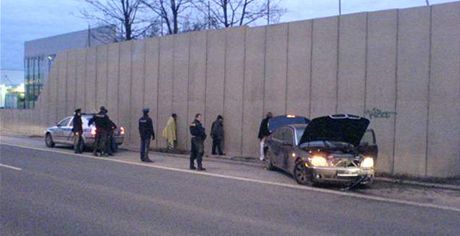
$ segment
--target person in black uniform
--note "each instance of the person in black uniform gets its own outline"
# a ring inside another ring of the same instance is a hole
[[[153,162],[149,157],[148,152],[149,154],[150,139],[154,140],[155,138],[155,134],[154,132],[152,119],[149,117],[148,112],[149,114],[149,109],[144,107],[143,111],[143,115],[139,120],[139,130],[141,141],[140,159],[144,162]]]
[[[94,121],[96,128],[96,134],[93,153],[96,156],[107,156],[106,152],[105,154],[106,149],[106,145],[107,137],[108,133],[111,128],[111,123],[109,118],[106,113],[107,113],[107,109],[103,106],[101,106],[100,109],[99,113],[95,114],[91,120],[89,121],[89,125],[91,125]]]
[[[204,141],[206,138],[205,129],[202,125],[200,121],[201,121],[201,114],[199,113],[195,115],[195,120],[191,123],[189,128],[192,137],[191,140],[191,146],[190,165],[190,169],[194,170],[195,169],[200,170],[198,171],[203,171],[207,170],[202,166],[202,160],[204,152]],[[196,159],[197,163],[197,168],[196,169],[194,163]]]
[[[274,115],[270,112],[268,112],[265,118],[261,121],[259,130],[258,137],[260,141],[260,155],[259,159],[262,161],[265,160],[265,149],[264,151],[265,145],[265,140],[270,134],[270,132],[268,128],[268,122],[273,116]]]
[[[77,153],[81,153],[83,152],[82,147],[82,141],[83,143],[82,135],[83,131],[81,115],[81,109],[79,108],[77,109],[76,109],[74,113],[73,122],[72,131],[74,135],[74,152]]]

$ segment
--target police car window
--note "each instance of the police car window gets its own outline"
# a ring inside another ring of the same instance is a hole
[[[283,131],[283,141],[286,142],[293,143],[293,133],[291,129],[289,128],[285,128]]]
[[[282,129],[277,129],[279,130],[275,131],[274,136],[273,134],[274,139],[281,140],[279,141],[283,140],[283,134],[284,128],[280,128]]]
[[[63,120],[58,123],[58,126],[67,126],[67,125],[69,122],[71,118],[69,118],[71,117],[67,118]]]

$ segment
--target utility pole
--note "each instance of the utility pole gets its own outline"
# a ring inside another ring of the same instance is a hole
[[[339,0],[339,15],[341,15],[341,0]]]
[[[208,0],[207,7],[207,12],[208,18],[207,16],[208,20],[207,18],[208,24],[208,29],[211,29],[211,23],[210,8],[210,1]]]
[[[424,0],[426,1],[426,5],[429,6],[430,4],[429,5],[429,0]]]
[[[267,25],[271,24],[270,23],[270,0],[267,0]]]

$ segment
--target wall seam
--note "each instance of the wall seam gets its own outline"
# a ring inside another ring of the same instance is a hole
[[[85,111],[89,112],[88,111],[87,100],[87,87],[86,89],[87,81],[87,75],[88,75],[87,71],[88,49],[86,49],[84,50],[85,54],[85,58],[84,67],[85,70],[84,75],[84,81],[85,79],[83,86],[82,85],[84,92],[83,90],[84,95],[83,104]]]
[[[78,86],[78,68],[77,55],[77,51],[74,51],[74,75],[75,75],[74,79],[75,83],[74,100],[74,107],[77,108],[77,102],[78,96],[77,98]],[[80,108],[79,106],[78,108]]]
[[[171,89],[172,93],[171,95],[171,99],[172,99],[170,103],[170,111],[174,112],[175,94],[175,78],[176,74],[175,70],[176,64],[176,36],[174,35],[170,36],[173,37],[173,42],[172,61],[173,61],[172,66],[172,70]],[[169,113],[168,116],[169,118]],[[177,126],[176,129],[177,130]],[[175,132],[177,133],[177,131]]]
[[[190,103],[190,72],[191,54],[192,35],[193,34],[189,34],[188,45],[187,71],[187,104],[186,121],[185,119],[186,124],[188,124],[190,116],[190,107],[189,109]],[[188,151],[189,147],[189,143],[188,141],[185,141],[185,147]],[[190,137],[190,133],[186,131],[186,140],[188,140]]]
[[[108,108],[108,102],[109,86],[109,55],[109,46],[106,46],[106,79],[105,90],[106,88],[105,97],[105,103]]]
[[[208,71],[208,57],[209,49],[208,51],[209,43],[209,39],[208,37],[209,31],[206,31],[206,45],[205,60],[206,64],[205,65],[205,78],[204,95],[204,106],[203,119],[204,117],[203,124],[205,120],[206,119],[207,111],[207,89]]]
[[[116,88],[117,92],[116,93],[117,101],[116,105],[117,109],[116,119],[118,123],[120,122],[120,118],[119,114],[120,114],[119,108],[120,100],[120,66],[121,58],[120,60],[121,55],[120,44],[122,43],[117,43],[117,47],[118,53],[117,58],[118,56],[117,69],[117,84]]]
[[[366,114],[367,104],[367,89],[368,71],[368,40],[369,30],[368,26],[369,22],[369,13],[366,13],[366,24],[365,29],[366,27],[365,34],[365,58],[364,85],[364,93],[363,102],[364,100],[363,107],[363,116],[367,115]]]
[[[267,47],[267,36],[268,26],[265,26],[264,29],[264,60],[263,79],[263,83],[262,102],[262,108],[263,108],[261,116],[264,117],[265,117],[264,115],[266,111],[265,102],[266,81],[266,67],[267,59],[266,61]]]
[[[221,109],[222,113],[221,115],[224,115],[225,111],[226,93],[226,89],[227,81],[226,83],[227,75],[227,62],[228,44],[228,34],[230,33],[232,33],[227,30],[224,30],[225,34],[224,53],[224,70],[223,77],[224,75],[223,82],[223,94],[222,111]],[[224,141],[224,146],[225,144],[225,139]]]
[[[340,32],[341,24],[341,17],[339,16],[337,16],[337,30],[336,45],[337,43],[336,50],[336,92],[336,98],[335,111],[336,115],[338,113],[339,99],[339,72],[340,46],[340,36],[341,30]]]
[[[247,27],[244,28],[243,55],[243,77],[242,90],[241,115],[240,137],[240,155],[243,155],[243,134],[244,128],[245,108],[245,93],[246,73],[246,47]]]
[[[312,101],[311,103],[312,97],[312,91],[313,73],[313,63],[314,37],[314,20],[311,20],[311,28],[310,26],[311,31],[310,52],[310,71],[309,78],[310,76],[309,85],[309,116],[311,119],[312,109]]]
[[[427,110],[426,131],[425,143],[426,144],[425,151],[425,176],[428,176],[428,163],[429,151],[430,151],[429,147],[430,141],[429,143],[430,114],[430,110],[431,94],[432,66],[432,10],[433,10],[432,6],[429,7],[430,11],[429,36],[429,47],[428,68],[428,75],[427,102]]]
[[[129,73],[130,71],[129,79],[130,77],[129,90],[129,109],[131,112],[131,110],[133,106],[132,91],[133,87],[132,85],[134,81],[133,80],[133,75],[132,71],[133,65],[133,41],[129,41],[128,44],[130,48],[129,52],[130,62],[130,68]],[[133,144],[133,137],[131,137],[130,132],[127,132],[128,139],[129,141],[127,142]],[[128,123],[128,130],[132,130],[132,126],[130,118],[129,117],[127,121]]]
[[[59,99],[58,93],[59,89],[59,83],[61,79],[60,80],[61,75],[61,71],[60,67],[61,61],[59,64],[55,63],[58,65],[57,68],[57,73],[58,71],[56,78],[57,78],[56,82],[55,95],[55,114],[56,120],[52,121],[55,122],[59,119],[58,115]],[[57,56],[56,58],[58,58]],[[62,62],[62,59],[61,60]]]
[[[285,99],[284,108],[284,113],[286,114],[288,113],[287,109],[288,105],[288,96],[289,88],[288,90],[289,80],[289,72],[288,74],[289,68],[289,50],[290,36],[289,38],[290,30],[290,25],[288,22],[287,26],[286,43],[286,62],[285,67],[286,65],[285,72],[285,96],[284,101]]]
[[[398,68],[399,60],[399,14],[400,14],[399,10],[400,9],[396,10],[396,44],[395,53],[396,51],[395,60],[395,94],[394,111],[397,111],[398,95],[398,72],[399,66]],[[392,163],[392,172],[390,173],[394,174],[395,168],[395,163],[396,157],[395,159],[396,147],[396,133],[397,115],[394,116],[393,131],[393,138]]]
[[[156,120],[157,128],[161,127],[159,126],[159,89],[160,71],[160,67],[161,49],[161,38],[158,38],[158,42],[157,59],[157,68],[156,73],[157,71],[156,87],[157,91],[156,92],[157,96],[156,101]],[[158,139],[159,138],[155,139],[156,145],[158,148]]]
[[[142,108],[145,108],[145,102],[146,84],[146,67],[147,49],[147,40],[144,40],[143,50],[144,54],[143,63],[143,83],[142,104]]]
[[[95,97],[94,104],[97,111],[98,104],[97,103],[99,102],[98,98],[99,93],[98,88],[98,60],[99,56],[98,49],[101,47],[97,46],[95,50],[96,50],[95,55],[96,53],[95,57],[96,57],[94,65],[95,69]]]
[[[66,116],[69,112],[67,110],[69,107],[68,101],[69,99],[69,87],[68,89],[69,71],[68,65],[69,57],[69,52],[67,51],[65,52],[66,58],[66,63],[65,68],[66,66],[65,75],[65,107],[64,111],[65,109]]]

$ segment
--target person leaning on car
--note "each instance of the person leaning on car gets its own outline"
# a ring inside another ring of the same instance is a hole
[[[264,144],[266,137],[270,136],[270,132],[268,128],[268,123],[269,119],[273,117],[272,113],[270,112],[269,111],[266,115],[266,117],[262,120],[260,125],[258,137],[260,141],[260,159],[261,161],[265,159],[264,148]]]
[[[83,141],[82,137],[83,129],[81,115],[81,109],[79,108],[77,109],[76,109],[74,113],[73,122],[72,131],[74,135],[74,152],[77,153],[81,153],[84,151],[80,149],[83,147],[81,145]]]
[[[101,106],[100,109],[99,113],[95,114],[91,120],[90,119],[89,125],[91,125],[94,121],[96,128],[96,134],[93,153],[96,156],[101,155],[106,156],[107,154],[105,153],[106,149],[107,136],[109,131],[111,128],[111,123],[109,118],[107,115],[107,109],[103,106]]]

